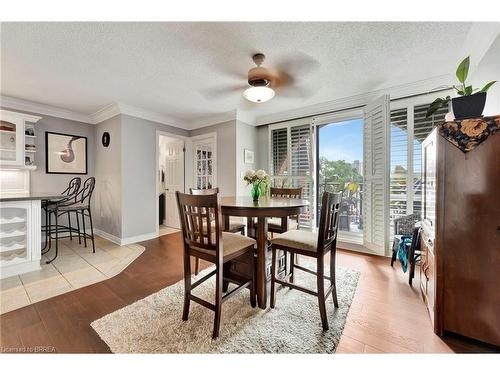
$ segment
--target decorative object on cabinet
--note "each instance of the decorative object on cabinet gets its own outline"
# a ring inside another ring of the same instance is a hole
[[[438,129],[434,129],[422,144],[423,197],[423,213],[421,245],[422,259],[420,273],[420,283],[422,295],[429,311],[435,332],[440,335],[450,332],[495,345],[500,346],[500,294],[497,289],[500,282],[500,259],[497,245],[500,241],[499,219],[500,215],[500,196],[497,191],[500,184],[500,169],[498,165],[498,155],[500,155],[500,134],[491,134],[488,140],[466,156],[453,145],[438,135]]]
[[[46,148],[46,173],[51,174],[87,174],[87,137],[51,132],[45,132]]]
[[[436,98],[431,104],[427,112],[426,117],[429,117],[439,109],[448,106],[451,99],[455,120],[481,117],[486,101],[486,94],[490,87],[498,81],[491,81],[484,86],[481,90],[478,88],[474,89],[471,85],[466,85],[466,80],[468,76],[470,61],[470,57],[466,57],[459,65],[456,71],[456,76],[460,84],[458,87],[454,85],[451,87],[456,91],[459,96],[452,99],[449,95],[444,98]]]
[[[36,137],[35,132],[35,123],[41,119],[41,117],[10,111],[0,110],[0,165],[4,168],[35,169],[35,141]],[[25,156],[30,156],[31,164],[25,165]]]
[[[461,120],[449,121],[445,122],[438,126],[439,134],[462,151],[462,152],[466,153],[476,148],[480,144],[485,141],[488,137],[496,132],[500,129],[500,116],[494,116],[492,117],[487,117]]]
[[[104,147],[108,147],[110,143],[110,136],[109,132],[104,132],[102,135],[102,144]]]

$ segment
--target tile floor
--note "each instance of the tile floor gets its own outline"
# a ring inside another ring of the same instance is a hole
[[[96,236],[95,243],[97,253],[92,253],[91,243],[86,247],[78,244],[78,240],[71,241],[67,239],[60,240],[59,247],[59,256],[50,264],[45,264],[46,256],[42,257],[42,269],[40,270],[0,280],[0,314],[20,308],[100,281],[113,277],[123,270],[145,250],[143,246],[136,244],[124,246],[119,246],[100,237]],[[53,256],[52,252],[48,255]]]

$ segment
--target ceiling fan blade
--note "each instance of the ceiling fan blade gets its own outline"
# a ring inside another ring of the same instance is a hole
[[[319,89],[318,87],[314,87],[311,85],[307,85],[294,84],[290,85],[280,86],[275,89],[277,95],[281,97],[288,98],[301,98],[306,99],[314,96]]]
[[[234,85],[232,86],[226,86],[214,87],[200,90],[200,94],[207,100],[217,100],[222,98],[227,97],[233,96],[238,93],[242,93],[249,85]]]
[[[322,66],[317,60],[306,54],[299,52],[295,52],[294,55],[278,63],[277,68],[280,72],[285,72],[292,76],[299,77],[310,74],[318,70]]]

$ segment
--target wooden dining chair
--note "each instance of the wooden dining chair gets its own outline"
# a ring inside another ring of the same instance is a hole
[[[270,241],[272,250],[271,287],[271,308],[275,308],[276,294],[276,283],[294,289],[310,294],[318,298],[319,307],[323,330],[328,330],[328,322],[326,312],[326,300],[331,292],[333,296],[334,307],[338,307],[335,273],[335,262],[339,212],[341,200],[341,194],[324,192],[322,198],[321,214],[318,233],[300,230],[292,230],[278,235]],[[287,251],[291,253],[290,273],[283,279],[276,278],[276,254],[279,249]],[[317,291],[311,290],[293,283],[293,276],[296,269],[316,275],[317,281]],[[294,254],[299,254],[308,257],[316,258],[317,267],[316,272],[301,266],[294,264]],[[324,275],[324,256],[330,252],[330,273],[329,277]],[[330,285],[325,293],[324,279],[330,280]]]
[[[222,214],[220,206],[220,194],[204,195],[194,195],[184,194],[177,191],[176,195],[182,231],[184,250],[184,303],[182,320],[188,320],[189,310],[191,300],[215,312],[212,338],[217,338],[219,333],[222,303],[243,289],[248,287],[250,291],[250,302],[252,307],[256,307],[255,282],[255,275],[245,282],[239,282],[225,278],[229,281],[238,285],[228,292],[223,294],[223,283],[224,279],[223,270],[224,263],[250,252],[254,255],[255,240],[242,235],[222,231]],[[200,258],[215,265],[215,269],[191,284],[191,255]],[[192,294],[192,290],[210,278],[216,275],[215,290],[215,302],[211,303]],[[252,255],[253,263],[255,269],[255,259]]]
[[[268,220],[268,232],[273,233],[283,233],[289,230],[294,229],[298,229],[298,220],[299,218],[297,214],[296,216],[292,216],[280,218],[273,217]],[[289,198],[302,199],[302,188],[282,188],[270,187],[270,197]],[[288,225],[286,225],[286,220],[288,220]]]
[[[216,188],[208,189],[198,189],[190,188],[190,194],[195,195],[210,195],[217,194],[219,193],[219,189],[217,186]],[[245,225],[242,223],[234,222],[230,222],[229,225],[229,229],[226,231],[233,233],[241,233],[243,236],[245,233]],[[199,258],[195,258],[195,275],[198,275],[199,271]]]

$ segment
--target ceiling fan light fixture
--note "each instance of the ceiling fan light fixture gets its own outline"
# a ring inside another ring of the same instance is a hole
[[[247,89],[243,92],[243,96],[248,100],[255,103],[263,103],[268,101],[275,96],[275,92],[272,88],[265,86],[255,86]]]

